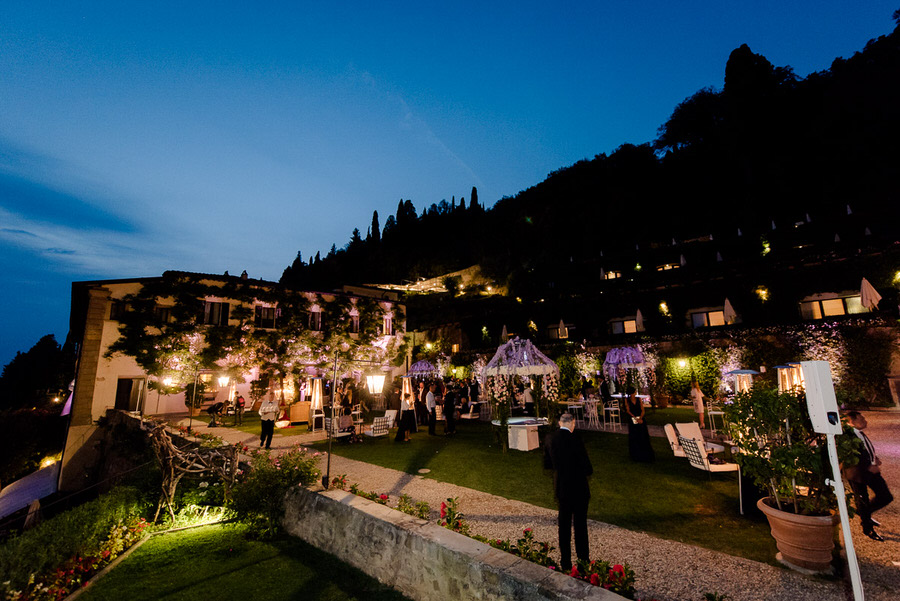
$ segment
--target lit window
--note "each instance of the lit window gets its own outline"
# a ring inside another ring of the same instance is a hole
[[[451,352],[455,354],[460,352],[460,344],[456,343],[451,345]]]
[[[818,299],[814,300],[804,300],[799,303],[802,318],[813,320],[841,316],[849,314],[856,314],[868,312],[861,302],[861,298],[858,294],[850,296]]]
[[[349,312],[350,320],[350,329],[351,333],[359,333],[360,329],[360,319],[358,311],[355,307]]]
[[[665,264],[657,266],[657,271],[664,271],[669,270],[676,269],[680,268],[680,264],[676,263],[668,263],[670,264]]]
[[[710,311],[706,312],[699,312],[691,313],[692,328],[715,327],[725,325],[724,311]]]
[[[617,279],[621,277],[621,272],[619,271],[610,271],[605,273],[604,278],[605,280]]]
[[[633,320],[620,320],[611,322],[612,334],[628,334],[637,332],[636,324],[636,320],[632,319]]]
[[[394,334],[393,327],[393,318],[392,314],[386,314],[383,318],[383,325],[382,332],[384,336],[389,336]]]

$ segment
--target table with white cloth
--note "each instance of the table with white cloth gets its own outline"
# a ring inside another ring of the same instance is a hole
[[[508,428],[508,443],[510,449],[525,451],[529,451],[538,448],[540,444],[538,429],[541,426],[545,426],[548,422],[546,418],[514,417],[510,417],[507,422]],[[501,424],[500,420],[493,420],[492,424],[499,427]]]
[[[640,394],[636,394],[636,398],[640,399],[643,405],[648,406],[651,404],[650,395]],[[621,393],[616,393],[611,395],[612,397],[624,402],[624,400],[629,396]]]

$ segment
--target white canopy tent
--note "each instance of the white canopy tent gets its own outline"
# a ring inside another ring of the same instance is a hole
[[[559,368],[555,363],[535,347],[530,340],[522,340],[516,337],[499,347],[494,356],[482,370],[482,378],[493,376],[522,376],[559,374]]]

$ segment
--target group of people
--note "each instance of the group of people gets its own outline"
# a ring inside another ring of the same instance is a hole
[[[462,412],[468,411],[471,404],[478,401],[478,385],[474,379],[458,380],[452,380],[445,382],[441,380],[420,381],[416,393],[399,393],[398,406],[400,416],[397,433],[395,440],[399,442],[409,442],[411,434],[417,432],[420,426],[427,427],[429,435],[436,435],[437,410],[440,406],[444,426],[443,435],[452,435],[456,434],[456,424]]]

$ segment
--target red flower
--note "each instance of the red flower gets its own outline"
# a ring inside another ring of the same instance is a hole
[[[440,517],[445,519],[446,515],[447,506],[445,502],[441,502]]]
[[[570,576],[574,577],[578,577],[579,575],[578,568],[577,566],[573,566],[570,573]]]
[[[612,569],[614,571],[619,573],[620,574],[624,575],[624,567],[620,564],[615,564]]]
[[[388,500],[388,498],[389,498],[387,494],[381,494],[380,497],[381,500]]]
[[[590,583],[595,586],[599,586],[600,584],[600,579],[598,574],[593,572],[590,576]]]
[[[527,528],[523,530],[523,533],[527,533],[526,534],[532,531],[532,529],[531,528]]]

